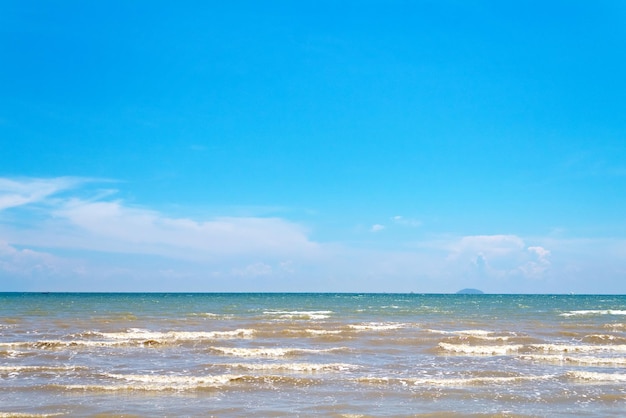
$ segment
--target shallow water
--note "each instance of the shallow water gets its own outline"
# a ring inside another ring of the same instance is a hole
[[[0,293],[0,416],[13,414],[86,416],[102,414],[148,416],[420,416],[622,416],[626,406],[626,296],[351,294],[69,294]]]

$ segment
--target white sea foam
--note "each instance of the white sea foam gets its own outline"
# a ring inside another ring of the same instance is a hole
[[[605,328],[614,329],[618,329],[623,330],[621,329],[626,329],[626,324],[622,323],[613,323],[611,324],[604,324],[603,327]]]
[[[547,355],[526,354],[519,357],[520,359],[525,360],[537,361],[553,363],[564,363],[588,366],[626,366],[626,357],[606,357],[584,356]]]
[[[594,339],[611,341],[620,340],[624,338],[622,337],[618,337],[614,335],[606,334],[589,334],[591,335],[586,335],[584,338],[590,339]]]
[[[119,347],[131,345],[151,346],[183,341],[210,340],[216,340],[240,338],[250,338],[254,335],[254,330],[244,329],[239,329],[232,331],[198,332],[153,332],[142,330],[132,329],[127,332],[121,333],[109,333],[91,332],[72,337],[72,339],[64,340],[21,341],[0,343],[0,348],[54,349],[76,348],[85,347],[93,348],[102,347]],[[86,336],[91,337],[95,336],[102,339],[92,340],[84,339]]]
[[[130,329],[126,332],[99,332],[93,331],[71,336],[73,339],[61,340],[21,341],[0,343],[0,348],[56,349],[90,347],[118,347],[131,345],[152,346],[177,342],[205,340],[216,340],[246,338],[252,338],[255,331],[251,329],[238,329],[230,331],[219,331],[205,332],[183,331],[157,332],[139,329]],[[86,339],[96,337],[101,339]]]
[[[264,311],[263,313],[266,315],[270,315],[276,319],[285,320],[320,320],[329,318],[333,312],[328,310],[321,310],[319,311]]]
[[[339,372],[357,369],[359,366],[343,363],[235,363],[231,364],[226,364],[222,366],[233,368],[236,368],[255,371],[281,371],[304,372]]]
[[[230,331],[210,331],[206,332],[200,331],[180,331],[158,332],[134,328],[126,331],[117,333],[97,332],[95,334],[107,339],[122,340],[154,340],[158,341],[203,340],[227,339],[242,338],[251,338],[254,333],[254,329],[238,329]]]
[[[203,313],[194,313],[190,315],[195,316],[201,316],[211,318],[217,318],[225,316],[223,315],[217,314],[209,312],[205,312]]]
[[[301,335],[322,336],[339,335],[344,331],[338,330],[334,330],[312,329],[285,329],[284,332],[288,334]]]
[[[565,317],[574,316],[581,316],[604,315],[626,315],[626,310],[614,310],[610,309],[608,310],[577,310],[561,313],[560,315]]]
[[[15,365],[13,366],[0,366],[0,373],[25,372],[64,372],[71,371],[84,370],[88,368],[81,366],[25,366]]]
[[[122,374],[106,373],[102,376],[121,382],[119,383],[109,383],[103,380],[98,384],[74,384],[66,385],[52,384],[48,387],[57,388],[62,390],[99,391],[117,392],[122,391],[189,391],[205,389],[218,389],[233,384],[273,385],[277,383],[299,385],[309,385],[318,381],[316,379],[279,375],[265,375],[255,376],[239,374],[208,375],[204,376],[182,375],[132,374]]]
[[[90,347],[113,347],[123,345],[119,342],[105,341],[93,341],[71,340],[66,341],[64,340],[43,340],[39,341],[9,342],[0,344],[0,346],[15,348],[40,349],[60,349],[67,348]]]
[[[524,346],[520,344],[504,345],[484,345],[478,346],[466,344],[454,344],[441,342],[437,345],[445,351],[454,353],[472,355],[504,355],[518,351]]]
[[[184,391],[205,388],[219,388],[242,378],[242,375],[233,375],[229,374],[223,375],[193,376],[142,374],[117,374],[107,373],[103,376],[122,381],[122,384],[74,385],[64,385],[60,386],[63,390],[102,391],[134,391],[138,390],[147,391]]]
[[[342,331],[338,330],[326,330],[310,329],[306,329],[305,332],[309,334],[317,336],[328,335],[336,335],[341,334]]]
[[[550,379],[554,377],[553,375],[544,375],[534,376],[511,376],[503,377],[501,376],[461,377],[452,378],[436,377],[405,378],[407,379],[388,377],[364,377],[355,379],[357,382],[377,384],[399,384],[403,386],[438,386],[457,387],[477,385],[498,385]]]
[[[502,342],[510,340],[511,336],[468,336],[468,338],[470,337],[474,339],[477,339],[487,341],[500,341]]]
[[[505,340],[509,338],[509,336],[497,336],[495,332],[491,331],[483,330],[458,330],[452,331],[429,329],[425,329],[425,331],[430,333],[446,335],[467,336],[488,340]]]
[[[483,340],[488,341],[506,341],[510,339],[510,336],[498,335],[495,332],[483,330],[461,330],[457,331],[453,331],[449,333],[461,337],[466,337],[470,338]]]
[[[595,353],[599,352],[614,353],[622,353],[626,352],[626,345],[596,345],[574,344],[532,344],[525,346],[522,344],[498,345],[481,345],[455,344],[442,342],[437,345],[445,351],[468,354],[503,354],[518,351],[525,347],[532,351],[567,353]]]
[[[197,376],[165,375],[143,374],[115,374],[107,373],[106,375],[109,377],[134,383],[142,383],[157,384],[169,386],[191,386],[195,387],[202,386],[221,386],[233,380],[241,377],[241,375],[219,375]]]
[[[347,326],[352,329],[358,331],[384,331],[401,329],[406,327],[406,324],[400,323],[388,323],[370,322],[372,323],[356,324],[351,324]]]
[[[607,373],[584,371],[571,371],[567,373],[567,376],[573,379],[586,381],[593,382],[608,382],[621,383],[626,382],[626,374],[620,373]]]
[[[450,331],[431,329],[424,329],[425,332],[429,332],[429,333],[447,335],[454,333]]]
[[[303,354],[315,354],[346,350],[346,348],[342,347],[338,347],[326,349],[315,349],[293,348],[249,348],[227,347],[211,347],[212,350],[225,355],[240,357],[280,357]]]
[[[626,343],[626,336],[620,336],[609,334],[591,334],[589,335],[585,335],[582,340],[583,342],[592,343],[599,343],[603,344],[607,343],[614,344],[622,344]]]
[[[454,331],[455,334],[463,335],[480,336],[486,336],[494,334],[495,333],[491,331],[481,330],[460,330],[458,331]]]
[[[9,350],[0,350],[0,357],[16,358],[24,354],[23,352],[15,350]],[[17,347],[14,345],[7,345],[10,344],[14,344],[12,343],[2,343],[1,345],[0,343],[0,347]],[[8,344],[6,345],[3,344]]]
[[[607,345],[597,345],[575,344],[532,344],[528,347],[532,349],[547,352],[559,352],[568,353],[575,352],[582,353],[605,352],[626,352],[626,345],[621,344]]]

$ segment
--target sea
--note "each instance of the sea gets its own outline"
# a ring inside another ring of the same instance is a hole
[[[626,415],[626,295],[534,295],[279,293],[0,293],[0,417],[95,416],[177,417],[181,416],[226,417],[619,417]]]

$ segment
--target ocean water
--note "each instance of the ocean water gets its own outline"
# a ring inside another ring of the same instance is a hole
[[[294,416],[365,417],[411,416],[592,417],[624,416],[626,412],[626,296],[535,295],[314,294],[146,294],[0,293],[0,416],[145,416],[290,417]]]

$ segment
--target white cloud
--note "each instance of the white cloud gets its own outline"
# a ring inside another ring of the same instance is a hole
[[[532,246],[527,248],[527,250],[533,257],[532,259],[527,261],[525,265],[520,266],[521,271],[525,274],[526,277],[535,278],[539,278],[551,267],[551,263],[549,259],[551,252],[540,246]]]
[[[315,242],[303,225],[278,217],[254,216],[254,211],[245,212],[248,216],[231,216],[242,211],[224,210],[232,215],[200,219],[182,216],[175,217],[155,210],[130,205],[109,191],[103,192],[85,187],[91,181],[71,178],[0,180],[0,210],[12,208],[0,218],[0,279],[19,290],[23,279],[40,284],[39,289],[84,290],[205,290],[236,291],[242,290],[277,291],[410,291],[447,292],[466,287],[476,287],[491,292],[626,292],[622,279],[626,273],[626,241],[622,239],[565,239],[552,236],[530,238],[511,234],[503,235],[440,236],[415,243],[397,242],[374,248],[378,241],[343,243]],[[389,234],[394,225],[419,226],[420,222],[397,215],[389,221]],[[375,233],[386,230],[385,224],[374,224],[368,230]]]
[[[54,212],[56,219],[78,239],[82,247],[111,251],[150,253],[180,257],[206,257],[251,254],[274,255],[314,253],[319,246],[309,240],[304,229],[300,225],[278,218],[238,217],[219,217],[200,221],[187,218],[172,218],[155,211],[125,206],[122,201],[89,202],[73,199]]]
[[[550,251],[549,251],[542,247],[538,246],[534,246],[532,247],[528,247],[528,251],[536,254],[540,259],[544,259],[550,255]]]
[[[473,275],[477,277],[505,279],[510,278],[541,278],[548,270],[551,264],[549,260],[550,251],[540,246],[527,246],[525,242],[521,237],[514,235],[482,235],[478,236],[465,236],[449,243],[448,261],[464,267],[465,274]]]
[[[29,249],[20,249],[11,245],[4,241],[0,241],[0,272],[19,277],[27,277],[35,275],[53,275],[59,272],[64,272],[70,266],[66,261],[51,254]],[[74,268],[75,274],[78,269]]]
[[[474,253],[483,252],[492,255],[506,255],[524,248],[524,242],[520,237],[513,235],[480,235],[476,236],[465,236],[450,243],[451,257],[457,257],[469,253]]]

